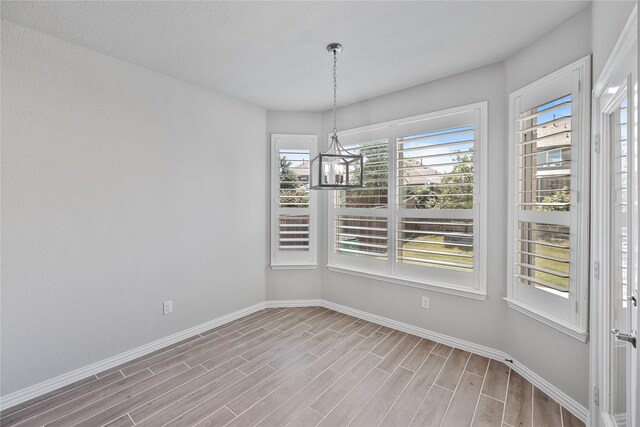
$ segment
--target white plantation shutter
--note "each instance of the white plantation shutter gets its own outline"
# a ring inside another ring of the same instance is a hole
[[[388,253],[387,236],[388,232],[387,223],[387,219],[382,217],[338,215],[335,220],[335,235],[334,250],[336,253],[370,257],[382,259],[387,259]]]
[[[478,249],[481,242],[477,235],[479,218],[480,156],[483,150],[479,143],[482,126],[481,108],[476,108],[399,125],[396,131],[396,180],[397,184],[396,233],[396,271],[406,277],[417,278],[428,275],[439,283],[451,283],[461,287],[480,288],[481,263],[477,263],[475,257],[484,255]]]
[[[403,136],[397,139],[398,148],[397,153],[398,160],[397,175],[399,200],[398,257],[399,262],[438,268],[447,268],[465,271],[473,271],[473,217],[474,165],[475,125],[466,125],[443,130],[427,131],[418,135]],[[455,218],[451,218],[448,209],[455,209],[457,214]],[[429,124],[425,122],[425,129]]]
[[[572,142],[571,121],[571,95],[569,94],[522,112],[517,120],[518,124],[517,164],[518,170],[518,223],[516,252],[516,277],[522,282],[568,299],[570,287],[570,238]]]
[[[511,134],[511,193],[509,269],[510,282],[508,299],[511,306],[539,318],[547,318],[562,326],[563,330],[586,330],[586,277],[588,238],[587,218],[588,214],[589,118],[589,92],[581,89],[589,86],[589,59],[585,58],[512,94],[510,98]]]
[[[346,191],[340,189],[333,192],[332,205],[333,231],[332,229],[333,242],[330,255],[331,261],[379,272],[387,271],[388,267],[386,262],[389,258],[388,238],[389,234],[389,148],[388,129],[340,136],[341,143],[349,152],[364,155],[363,187]]]
[[[272,268],[292,268],[316,265],[316,246],[315,237],[316,233],[315,194],[309,190],[309,169],[310,159],[315,155],[316,147],[316,137],[303,135],[272,135]]]
[[[364,154],[364,189],[334,192],[330,209],[332,243],[329,255],[330,266],[341,271],[350,269],[380,276],[393,281],[407,282],[476,298],[486,292],[483,246],[484,217],[481,218],[481,189],[486,183],[484,162],[486,158],[486,102],[372,126],[341,133],[340,140],[348,151]]]

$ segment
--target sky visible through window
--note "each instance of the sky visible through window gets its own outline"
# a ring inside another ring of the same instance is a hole
[[[304,162],[309,162],[309,150],[299,149],[300,150],[292,149],[288,149],[285,151],[281,151],[281,156],[286,158],[287,161],[291,162],[291,167],[300,166]]]
[[[452,163],[457,161],[458,153],[463,153],[472,150],[475,142],[474,125],[469,125],[413,135],[399,139],[402,146],[404,160],[415,158],[419,159],[423,165],[427,166],[431,166],[439,173],[444,173],[451,172],[454,166],[453,164],[441,165],[437,165],[444,163]],[[426,159],[420,159],[423,156],[434,156]],[[443,154],[440,156],[433,155]]]
[[[544,113],[537,117],[537,124],[543,124],[556,119],[563,118],[571,116],[571,105],[570,103],[566,105],[552,111]],[[549,109],[554,107],[560,104],[567,103],[571,101],[571,94],[566,96],[538,107],[538,112],[542,112]]]

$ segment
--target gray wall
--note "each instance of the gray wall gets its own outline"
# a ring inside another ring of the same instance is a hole
[[[266,111],[4,21],[2,25],[2,220],[1,391],[4,395],[265,300],[265,228],[267,210],[250,208],[250,200],[265,200],[264,188],[254,186],[265,179],[268,162],[262,144],[266,127]],[[162,300],[174,301],[174,314],[162,316]],[[249,194],[237,188],[253,189]]]
[[[632,0],[625,1],[597,1],[592,4],[592,41],[593,63],[593,81],[595,82],[603,69],[606,62],[623,28],[630,16],[636,2]]]

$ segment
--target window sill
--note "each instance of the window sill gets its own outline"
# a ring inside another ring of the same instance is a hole
[[[377,280],[398,284],[411,287],[444,293],[474,299],[484,301],[486,298],[486,292],[474,289],[458,287],[419,281],[404,278],[387,276],[387,275],[341,266],[331,265],[326,265],[329,271],[352,275]]]
[[[318,264],[271,264],[271,269],[274,270],[304,270],[317,269]]]
[[[578,340],[582,342],[587,342],[589,335],[587,331],[580,330],[574,325],[564,320],[552,316],[537,308],[512,298],[505,297],[504,300],[508,302],[509,307],[517,311],[543,323]]]

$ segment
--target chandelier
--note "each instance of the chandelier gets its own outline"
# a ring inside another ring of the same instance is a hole
[[[326,151],[319,154],[311,161],[311,188],[319,190],[326,189],[350,189],[363,187],[363,156],[359,154],[354,154],[345,149],[339,141],[337,133],[336,122],[337,69],[337,54],[342,51],[342,45],[338,43],[332,43],[327,46],[327,51],[333,54],[333,132],[330,145]]]

